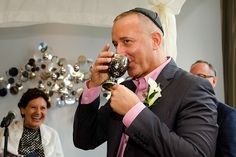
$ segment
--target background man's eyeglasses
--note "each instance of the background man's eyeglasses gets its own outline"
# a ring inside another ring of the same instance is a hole
[[[197,76],[204,78],[211,78],[215,76],[202,74],[197,74]]]

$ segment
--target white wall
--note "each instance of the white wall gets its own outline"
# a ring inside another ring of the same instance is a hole
[[[83,54],[93,59],[95,59],[98,53],[103,47],[106,42],[111,43],[110,36],[110,28],[104,28],[66,25],[48,24],[46,25],[31,26],[18,28],[0,28],[0,76],[4,74],[6,70],[13,66],[23,66],[33,54],[37,48],[38,43],[45,41],[52,47],[54,54],[60,57],[66,57],[70,61],[74,63],[79,55]],[[222,58],[221,51],[220,0],[187,0],[182,9],[181,13],[177,17],[178,45],[178,49],[177,64],[184,69],[188,71],[191,64],[198,59],[205,59],[212,63],[216,68],[218,73],[219,81],[216,91],[217,96],[222,100],[224,100],[223,84]],[[89,151],[85,151],[77,149],[73,146],[72,139],[72,131],[73,115],[77,106],[78,105],[73,105],[60,108],[54,107],[49,110],[48,117],[46,123],[58,130],[62,141],[64,152],[66,157],[80,157],[105,156],[106,152],[106,148],[105,144],[95,150]],[[22,93],[15,96],[9,94],[5,97],[0,97],[0,119],[6,115],[9,110],[13,110],[18,111],[17,104]]]
[[[178,41],[177,39],[178,51],[177,62],[179,66],[188,71],[192,63],[199,59],[202,59],[212,63],[216,70],[217,71],[218,83],[215,90],[217,96],[220,100],[224,101],[224,97],[223,72],[222,53],[221,34],[221,25],[220,4],[220,0],[187,0],[182,9],[180,13],[176,18],[177,24],[177,35]]]

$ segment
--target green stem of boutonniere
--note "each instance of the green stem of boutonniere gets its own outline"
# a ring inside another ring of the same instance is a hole
[[[144,101],[144,104],[149,107],[152,106],[155,101],[160,97],[161,97],[161,92],[160,83],[157,84],[153,79],[149,78],[148,81],[148,93]]]

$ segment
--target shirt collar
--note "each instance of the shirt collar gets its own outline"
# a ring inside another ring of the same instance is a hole
[[[164,62],[159,66],[151,72],[144,77],[146,83],[147,83],[149,78],[153,78],[151,79],[156,80],[159,75],[166,65],[171,61],[171,57],[169,56],[167,56],[166,59],[166,61]],[[140,78],[133,80],[133,81],[136,86],[138,85],[138,81],[139,79],[143,79],[144,78]]]

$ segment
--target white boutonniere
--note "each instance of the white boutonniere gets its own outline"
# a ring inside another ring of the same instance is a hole
[[[148,93],[144,101],[144,104],[149,107],[153,105],[153,104],[157,99],[161,97],[161,91],[162,91],[160,87],[160,83],[157,84],[152,78],[149,78],[148,81]]]

